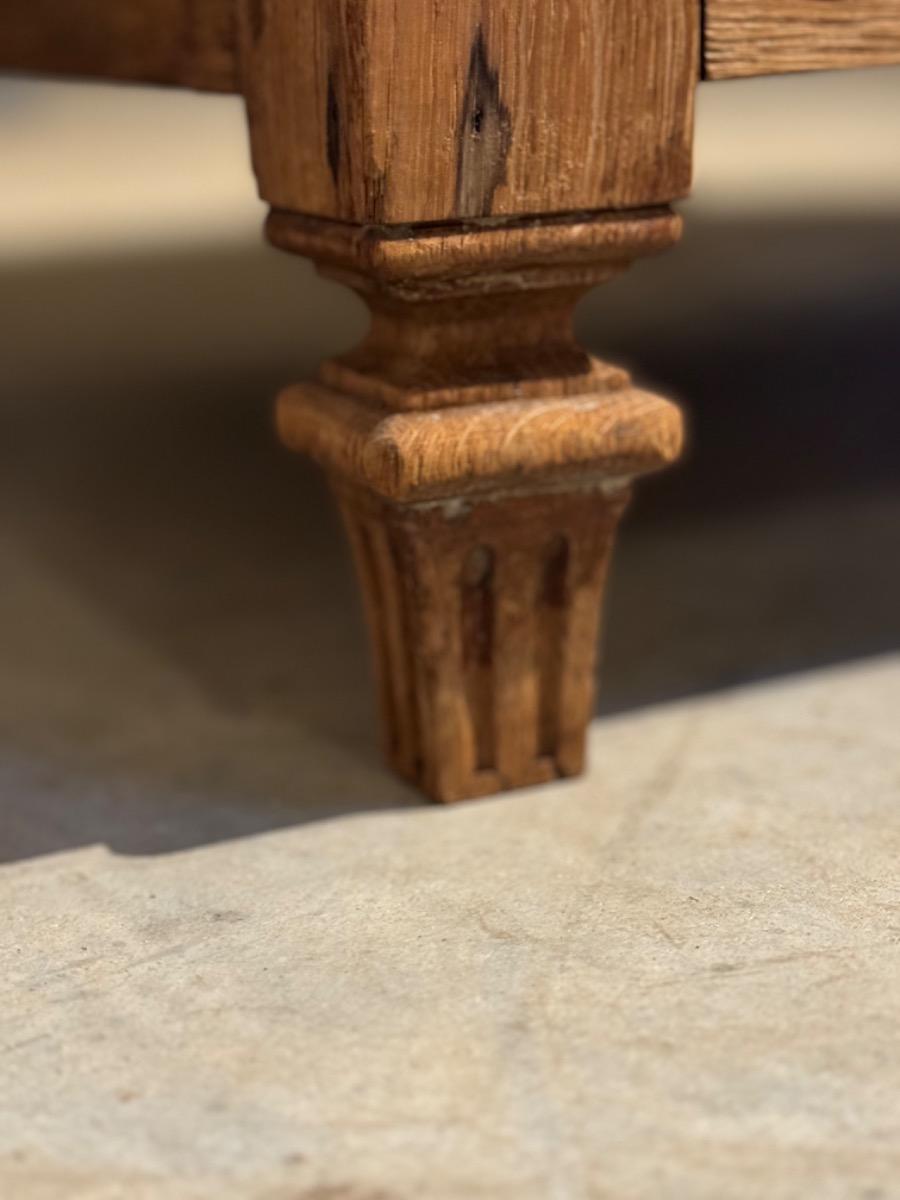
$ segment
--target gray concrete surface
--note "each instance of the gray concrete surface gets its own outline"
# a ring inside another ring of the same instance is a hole
[[[313,822],[164,855],[126,855],[97,844],[9,865],[0,876],[4,913],[0,1191],[9,1197],[313,1200],[395,1198],[860,1197],[900,1195],[900,951],[898,711],[900,660],[893,658],[617,717],[594,728],[595,771],[579,784],[446,811],[416,806]],[[374,803],[396,805],[400,798],[373,768],[362,774],[300,741],[297,773],[281,785],[299,808],[352,789]],[[68,803],[91,805],[142,785],[104,777],[68,782]],[[5,784],[42,806],[42,784],[23,772]],[[233,790],[224,779],[207,781],[207,792]],[[256,732],[261,758],[272,746]]]
[[[900,659],[900,502],[896,466],[900,243],[892,223],[699,226],[683,249],[582,311],[584,334],[693,404],[689,466],[643,489],[620,547],[609,614],[602,717],[592,729],[593,771],[581,782],[446,811],[429,808],[381,771],[375,746],[365,649],[347,563],[320,480],[274,445],[267,418],[270,391],[336,344],[359,313],[295,265],[260,251],[89,263],[6,273],[0,446],[0,1196],[14,1200],[742,1200],[886,1200],[900,1195]]]

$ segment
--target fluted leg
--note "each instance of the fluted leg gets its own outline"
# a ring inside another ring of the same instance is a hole
[[[339,485],[338,490],[365,598],[378,675],[387,756],[394,768],[437,800],[453,801],[576,774],[583,768],[585,732],[593,702],[595,652],[604,583],[615,529],[627,497],[623,490],[608,496],[599,486],[548,494],[501,495],[475,500],[402,505],[378,500],[360,489]]]
[[[681,444],[681,415],[672,403],[634,387],[626,372],[597,360],[577,344],[572,332],[571,311],[587,287],[617,274],[636,253],[658,249],[676,237],[679,223],[666,211],[562,226],[476,230],[453,239],[431,231],[400,241],[371,232],[364,239],[322,222],[276,215],[269,225],[273,241],[313,256],[326,270],[359,289],[373,310],[372,329],[360,348],[321,367],[318,381],[289,387],[279,399],[278,426],[284,443],[319,460],[333,481],[353,549],[374,647],[388,761],[435,799],[453,801],[576,774],[583,769],[586,728],[592,711],[597,634],[610,551],[633,478],[674,461]]]

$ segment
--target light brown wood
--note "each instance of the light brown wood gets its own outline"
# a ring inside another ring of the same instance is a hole
[[[610,278],[640,254],[657,252],[677,238],[681,223],[664,210],[611,218],[457,232],[443,261],[427,243],[438,231],[404,238],[401,252],[392,233],[369,230],[363,237],[307,218],[275,217],[269,232],[279,244],[301,248],[359,291],[376,315],[362,349],[321,367],[319,381],[287,388],[278,401],[278,427],[283,442],[323,464],[339,495],[366,600],[378,672],[388,757],[397,770],[439,800],[451,801],[576,773],[582,768],[585,732],[591,709],[596,638],[606,566],[632,478],[672,463],[680,452],[683,422],[675,405],[633,387],[626,371],[599,362],[576,345],[571,326],[574,303],[593,284]]]
[[[274,207],[358,223],[390,224],[636,207],[668,202],[688,192],[691,175],[693,92],[699,69],[699,0],[427,0],[399,4],[378,0],[254,0],[241,8],[242,57],[254,162],[262,196]]]
[[[694,85],[700,68],[698,0],[437,0],[407,5],[378,0],[269,0],[244,7],[240,35],[254,161],[261,193],[273,207],[266,229],[274,245],[311,257],[323,272],[357,290],[372,311],[371,329],[361,346],[322,366],[317,381],[288,388],[278,400],[278,429],[285,444],[320,461],[339,495],[366,602],[377,664],[389,759],[402,774],[446,802],[579,772],[593,693],[596,634],[609,550],[633,478],[674,461],[681,445],[681,417],[672,404],[633,387],[626,372],[599,361],[577,344],[571,324],[575,305],[590,287],[614,278],[636,258],[671,246],[681,225],[666,205],[689,187]]]
[[[658,397],[631,386],[627,374],[619,368],[607,368],[608,377],[621,381],[616,388],[595,387],[596,376],[583,376],[583,392],[567,398],[496,402],[445,408],[426,416],[413,412],[393,412],[311,382],[287,389],[280,397],[278,427],[283,442],[394,501],[429,500],[458,496],[463,482],[467,496],[513,488],[576,485],[597,475],[599,463],[604,479],[628,479],[676,460],[681,446],[681,417],[677,408]]]
[[[323,367],[322,380],[337,389],[372,398],[394,408],[430,408],[536,396],[559,396],[620,385],[621,375],[594,361],[574,340],[571,318],[574,306],[588,288],[621,272],[637,254],[649,254],[670,246],[680,233],[681,221],[666,209],[611,217],[607,214],[574,221],[526,222],[472,229],[421,228],[412,236],[385,229],[360,229],[282,213],[273,214],[266,229],[275,244],[313,257],[323,272],[352,286],[364,296],[374,315],[369,336],[359,349]]]
[[[35,72],[176,84],[206,90],[233,92],[239,90],[235,37],[235,0],[4,0],[0,6],[0,66]]]
[[[900,63],[900,2],[896,0],[705,0],[704,74],[711,80],[799,71],[870,66]]]
[[[584,764],[585,732],[592,708],[597,636],[602,594],[615,529],[628,498],[626,489],[610,495],[598,487],[552,494],[498,494],[451,505],[393,505],[377,501],[371,494],[340,485],[338,489],[364,593],[375,650],[387,757],[397,771],[436,799],[450,802],[580,773]]]

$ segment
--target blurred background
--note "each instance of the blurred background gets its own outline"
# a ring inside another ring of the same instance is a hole
[[[316,470],[278,448],[271,429],[272,395],[360,336],[366,319],[357,298],[316,276],[310,265],[264,246],[239,99],[142,88],[8,79],[0,83],[2,386],[0,395],[0,783],[15,830],[9,851],[17,856],[100,839],[133,851],[165,849],[296,819],[299,787],[309,811],[409,802],[408,792],[381,774],[363,631],[337,520]],[[879,70],[702,85],[699,92],[695,196],[681,206],[688,229],[681,247],[589,297],[579,313],[580,335],[599,353],[632,366],[640,380],[682,400],[690,416],[691,450],[683,466],[641,487],[621,540],[608,609],[601,711],[613,712],[896,649],[900,631],[900,70]],[[77,814],[59,799],[79,787]],[[38,799],[47,809],[38,823],[28,817]]]

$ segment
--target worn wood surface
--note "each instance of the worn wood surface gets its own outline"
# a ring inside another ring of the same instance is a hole
[[[269,240],[280,248],[310,257],[330,275],[342,274],[359,290],[379,289],[410,300],[427,293],[432,300],[443,294],[490,293],[552,287],[557,277],[552,270],[559,267],[570,282],[575,270],[620,269],[634,260],[670,248],[682,234],[682,219],[666,207],[573,216],[445,225],[392,228],[345,224],[278,211],[271,213],[265,229]],[[512,286],[498,287],[504,281]]]
[[[280,215],[269,226],[274,240],[322,258],[323,267],[358,289],[374,313],[363,347],[321,367],[318,381],[287,388],[278,401],[278,429],[285,444],[318,460],[336,483],[364,592],[378,671],[388,759],[438,800],[452,801],[579,772],[592,697],[596,634],[608,556],[632,478],[672,463],[681,451],[682,421],[675,405],[632,386],[627,372],[600,362],[579,347],[571,330],[574,303],[589,287],[614,275],[642,252],[654,253],[677,238],[681,224],[668,213],[650,209],[645,214],[512,229],[515,256],[501,229],[457,231],[442,262],[426,244],[418,254],[414,243],[447,235],[427,230],[399,240],[381,230],[355,237],[347,229]]]
[[[390,762],[438,800],[452,801],[579,772],[591,706],[596,634],[612,537],[632,478],[674,461],[681,446],[681,417],[674,405],[632,387],[627,372],[597,360],[577,344],[571,324],[576,302],[591,287],[614,277],[636,258],[671,246],[681,225],[664,203],[688,190],[694,89],[700,62],[697,0],[472,0],[402,7],[371,0],[273,0],[244,9],[241,38],[254,161],[262,194],[273,207],[266,229],[274,244],[312,258],[324,272],[358,290],[372,311],[371,327],[361,346],[322,366],[317,381],[287,389],[278,400],[278,428],[285,444],[320,461],[340,496],[370,620]]]
[[[900,63],[900,0],[705,0],[704,73],[709,80],[821,69],[847,68]]]
[[[439,506],[396,506],[373,501],[370,494],[338,489],[363,591],[374,645],[387,757],[398,773],[447,803],[577,774],[583,769],[585,738],[593,701],[597,638],[604,582],[616,527],[628,497],[625,491],[609,496],[600,488],[553,494],[496,495],[458,506],[451,513]]]
[[[174,84],[208,90],[231,92],[239,90],[236,56],[234,0],[4,0],[0,7],[0,67],[65,75],[90,76]]]
[[[361,223],[404,223],[634,207],[667,202],[688,192],[691,175],[693,92],[699,69],[699,8],[697,0],[515,0],[391,5],[380,0],[257,0],[242,7],[242,58],[254,163],[262,196],[274,207]]]
[[[630,386],[628,375],[619,368],[607,368],[610,377],[619,381],[618,387],[594,390],[594,377],[585,378],[583,394],[567,398],[495,402],[483,404],[451,406],[427,413],[387,411],[324,386],[308,383],[286,389],[279,400],[278,427],[281,438],[288,447],[310,454],[334,472],[344,475],[395,501],[434,500],[513,489],[559,487],[599,477],[617,480],[659,469],[677,459],[682,443],[682,418],[676,406],[655,395]]]
[[[614,219],[607,214],[574,221],[529,222],[469,230],[438,227],[399,237],[389,231],[351,227],[283,213],[272,214],[267,227],[274,244],[312,256],[322,271],[357,288],[372,310],[372,326],[361,347],[324,366],[322,380],[337,390],[373,399],[394,409],[431,408],[540,396],[560,397],[619,386],[622,374],[594,361],[573,338],[572,310],[588,288],[616,276],[639,254],[651,254],[670,246],[679,235],[682,221],[668,210],[648,210]]]

